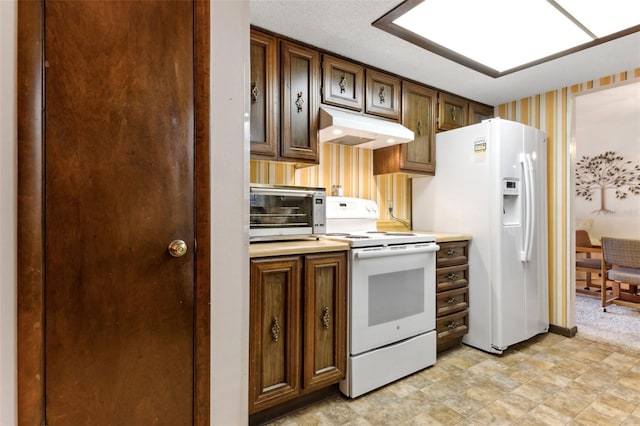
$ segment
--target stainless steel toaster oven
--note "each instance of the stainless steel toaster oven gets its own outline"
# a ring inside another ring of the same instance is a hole
[[[250,241],[260,241],[308,238],[326,233],[325,217],[326,213],[326,190],[321,188],[257,184],[250,184]]]

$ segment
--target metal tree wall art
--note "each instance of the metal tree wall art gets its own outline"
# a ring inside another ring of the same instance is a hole
[[[618,199],[626,199],[629,193],[636,195],[640,194],[640,165],[633,166],[631,161],[624,161],[623,157],[612,151],[608,151],[592,157],[584,156],[576,163],[576,190],[577,196],[585,198],[588,201],[592,201],[593,193],[599,190],[600,196],[600,209],[592,212],[599,214],[610,214],[615,212],[605,207],[605,195],[607,190],[611,189],[615,189],[615,197]]]

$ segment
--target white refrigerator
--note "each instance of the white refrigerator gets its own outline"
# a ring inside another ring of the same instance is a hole
[[[549,324],[548,304],[547,209],[547,139],[545,133],[535,128],[511,121],[495,118],[473,125],[436,134],[436,176],[412,178],[412,217],[414,230],[471,234],[468,257],[469,267],[469,314],[468,333],[463,338],[463,343],[491,353],[502,353],[510,346],[547,331]]]

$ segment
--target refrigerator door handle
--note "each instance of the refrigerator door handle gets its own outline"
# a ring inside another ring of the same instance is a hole
[[[523,232],[524,236],[520,258],[522,262],[527,262],[531,260],[531,255],[533,243],[533,239],[535,224],[535,219],[534,215],[535,209],[535,184],[533,181],[533,166],[530,154],[520,154],[520,161],[523,181],[524,201],[524,217]]]
[[[526,261],[531,261],[534,237],[537,218],[536,217],[536,199],[538,191],[537,192],[536,183],[534,177],[534,168],[531,154],[526,154],[528,174],[529,206],[529,237],[528,241]]]

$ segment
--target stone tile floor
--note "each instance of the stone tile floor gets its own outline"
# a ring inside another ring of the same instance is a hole
[[[497,425],[640,425],[640,353],[630,352],[615,346],[595,342],[578,337],[569,338],[549,333],[512,347],[501,356],[493,355],[465,346],[460,346],[439,354],[436,365],[352,400],[338,396],[269,423],[282,426],[306,425]]]

